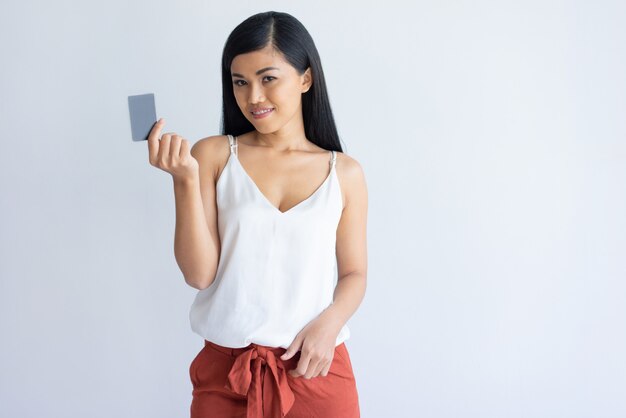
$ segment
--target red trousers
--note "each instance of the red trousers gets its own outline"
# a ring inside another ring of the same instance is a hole
[[[205,340],[204,346],[192,361],[189,368],[190,378],[193,386],[190,410],[192,418],[360,418],[360,413],[357,389],[350,358],[344,342],[337,346],[327,376],[319,375],[310,379],[291,376],[288,371],[296,368],[301,354],[300,350],[291,358],[285,361],[279,358],[287,350],[280,347],[270,347],[254,344],[241,348],[227,348]]]

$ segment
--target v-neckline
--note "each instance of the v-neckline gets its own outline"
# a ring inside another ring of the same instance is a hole
[[[273,204],[263,193],[248,173],[241,163],[236,152],[231,152],[230,158],[234,157],[245,178],[246,178],[253,187],[256,192],[266,204],[270,206],[274,211],[280,215],[286,215],[314,198],[329,182],[332,174],[335,169],[335,164],[332,164],[328,174],[324,180],[313,193],[303,200],[285,211],[282,211]]]

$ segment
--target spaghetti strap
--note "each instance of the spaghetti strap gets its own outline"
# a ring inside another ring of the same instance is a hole
[[[331,160],[329,162],[331,169],[335,166],[336,158],[336,152],[333,150],[331,150]]]
[[[228,138],[230,147],[230,151],[232,155],[233,153],[236,155],[237,155],[237,142],[236,137],[233,137],[233,135],[228,134]]]

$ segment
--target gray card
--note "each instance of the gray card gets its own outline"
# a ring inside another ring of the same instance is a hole
[[[147,94],[128,96],[128,103],[129,107],[132,137],[132,141],[140,141],[147,140],[150,132],[156,121],[156,112],[154,94],[152,93]]]

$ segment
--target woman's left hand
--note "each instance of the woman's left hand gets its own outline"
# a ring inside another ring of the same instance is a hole
[[[289,374],[294,377],[298,377],[303,376],[306,380],[319,375],[326,376],[330,368],[333,359],[336,346],[336,339],[341,328],[336,319],[332,311],[327,308],[317,317],[306,325],[297,335],[286,351],[280,358],[284,360],[288,360],[300,350],[301,355],[296,368],[289,371]]]

